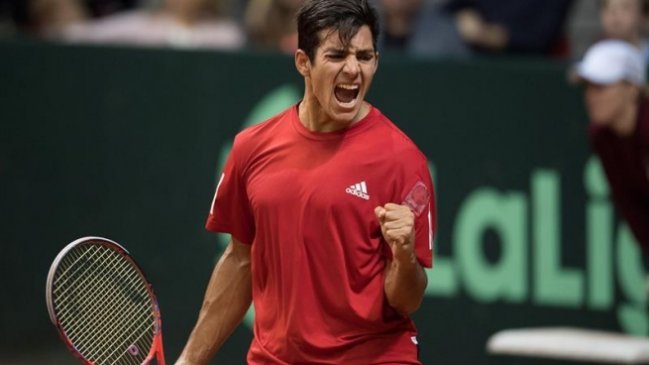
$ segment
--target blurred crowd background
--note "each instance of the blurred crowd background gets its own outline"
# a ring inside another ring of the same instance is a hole
[[[425,57],[471,57],[475,55],[530,55],[561,59],[578,59],[590,44],[602,38],[621,38],[642,47],[649,58],[647,47],[649,2],[642,0],[374,0],[383,21],[382,52],[396,52]],[[65,42],[235,50],[245,49],[292,53],[297,45],[294,15],[302,0],[0,0],[0,38],[31,38]]]

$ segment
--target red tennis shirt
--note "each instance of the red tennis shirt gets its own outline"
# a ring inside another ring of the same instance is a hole
[[[255,310],[254,337],[247,358],[249,364],[419,364],[415,326],[410,319],[399,314],[386,302],[384,290],[385,259],[391,252],[381,233],[374,209],[389,202],[409,205],[416,215],[416,256],[423,267],[432,267],[433,234],[436,220],[433,189],[426,158],[411,141],[377,109],[372,107],[368,115],[345,130],[328,133],[315,133],[306,129],[298,119],[297,105],[238,134],[220,180],[206,225],[208,230],[230,233],[237,240],[251,245],[253,302]]]

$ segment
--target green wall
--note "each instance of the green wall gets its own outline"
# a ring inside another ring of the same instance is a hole
[[[83,235],[107,236],[127,246],[156,287],[163,314],[167,358],[175,360],[194,322],[212,266],[221,249],[218,238],[202,229],[220,165],[237,130],[298,99],[303,85],[289,56],[80,47],[2,42],[0,46],[0,287],[4,294],[0,304],[0,361],[34,364],[73,364],[48,319],[44,299],[45,278],[53,257],[67,243]],[[431,160],[438,194],[439,228],[436,245],[437,258],[425,300],[415,319],[419,329],[424,363],[488,364],[483,348],[489,335],[503,328],[549,325],[571,325],[647,335],[648,327],[640,259],[625,227],[619,224],[607,196],[607,187],[596,159],[591,158],[585,136],[587,122],[581,103],[581,90],[566,84],[566,65],[530,59],[465,61],[419,60],[384,57],[368,98],[410,135]],[[245,325],[239,328],[213,363],[242,364],[251,336]]]

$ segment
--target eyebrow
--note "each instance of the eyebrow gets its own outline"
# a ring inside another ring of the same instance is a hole
[[[344,48],[334,47],[329,47],[324,49],[324,52],[332,52],[343,53],[347,51],[348,50]],[[368,48],[366,49],[360,49],[355,52],[358,54],[375,53],[375,50],[372,48]]]

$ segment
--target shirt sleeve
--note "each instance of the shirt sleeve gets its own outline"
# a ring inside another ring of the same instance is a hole
[[[219,179],[207,219],[205,226],[207,230],[214,232],[221,232],[230,234],[239,241],[246,244],[252,244],[255,236],[255,230],[254,219],[250,207],[245,181],[240,163],[237,159],[237,144],[235,138],[235,143],[231,152],[227,160],[222,173]]]
[[[415,253],[420,264],[425,267],[431,268],[433,264],[434,239],[437,225],[437,217],[435,201],[435,193],[430,173],[427,162],[425,158],[421,158],[418,164],[412,168],[407,169],[405,178],[401,191],[401,204],[406,205],[412,210],[415,215]]]

